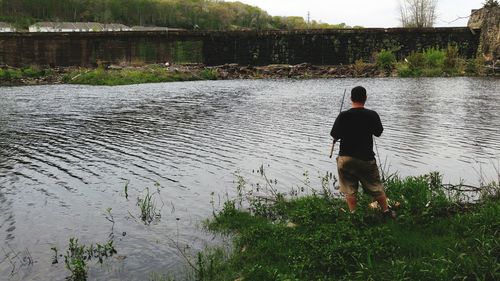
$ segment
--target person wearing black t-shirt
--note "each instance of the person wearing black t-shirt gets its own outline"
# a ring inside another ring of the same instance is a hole
[[[352,107],[348,110],[340,113],[335,121],[330,134],[334,139],[334,143],[340,139],[340,146],[339,155],[337,158],[337,165],[339,178],[340,190],[345,196],[350,211],[355,212],[357,201],[358,183],[361,182],[364,191],[372,196],[378,203],[385,215],[393,217],[396,215],[389,210],[383,184],[381,180],[373,149],[373,136],[380,137],[383,131],[383,127],[379,115],[375,111],[367,109],[364,106],[367,99],[366,89],[360,86],[358,86],[352,89],[351,94]]]

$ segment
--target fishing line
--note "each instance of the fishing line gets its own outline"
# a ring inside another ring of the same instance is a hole
[[[375,138],[373,138],[374,144],[376,149],[377,159],[378,157],[379,166],[382,177],[382,182],[385,182],[385,173],[380,160],[380,155],[379,153],[377,144]]]

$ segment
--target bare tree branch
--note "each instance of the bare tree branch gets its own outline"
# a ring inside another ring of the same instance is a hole
[[[448,22],[449,21],[442,21],[449,24],[450,24],[459,20],[469,18],[473,15],[479,12],[481,10],[475,10],[468,16],[457,16],[457,18],[453,20]]]
[[[436,16],[437,0],[400,0],[400,20],[403,27],[415,27],[419,28],[424,27],[431,27],[435,24]]]

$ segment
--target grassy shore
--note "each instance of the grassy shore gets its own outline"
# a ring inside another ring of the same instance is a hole
[[[139,68],[129,68],[113,70],[107,70],[103,68],[91,69],[82,69],[70,72],[64,75],[63,82],[73,84],[102,85],[112,86],[121,85],[147,83],[172,82],[184,81],[207,80],[212,80],[216,78],[214,74],[208,70],[184,71],[171,70],[167,68],[156,65],[152,65],[138,69]]]
[[[340,198],[336,198],[328,191],[329,181],[327,177],[323,179],[323,188],[306,196],[299,196],[295,190],[292,197],[277,193],[267,178],[265,186],[270,187],[271,198],[253,195],[255,190],[249,190],[244,180],[238,180],[238,198],[228,201],[205,225],[212,232],[232,235],[232,245],[207,250],[199,254],[195,269],[197,280],[411,280],[500,280],[500,242],[498,238],[500,233],[500,203],[498,196],[499,186],[497,182],[481,188],[481,199],[473,204],[463,199],[466,193],[449,190],[441,182],[440,176],[434,173],[426,176],[401,179],[396,177],[391,178],[386,185],[388,197],[400,203],[397,220],[388,220],[381,217],[380,211],[368,208],[369,198],[362,196],[358,211],[354,214],[343,211],[345,204]]]

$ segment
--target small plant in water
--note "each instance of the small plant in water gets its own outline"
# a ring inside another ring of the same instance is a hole
[[[52,259],[52,264],[57,264],[58,262],[58,251],[56,247],[52,247],[51,249],[54,253],[53,260]]]
[[[149,187],[145,189],[145,194],[143,198],[139,197],[138,198],[137,204],[140,210],[140,217],[143,222],[148,225],[152,223],[154,221],[160,218],[161,216],[160,210],[159,210],[153,197],[155,193],[151,194],[149,191]]]
[[[236,182],[237,200],[239,201],[239,205],[241,206],[244,198],[245,192],[246,181],[245,180],[241,175],[240,171],[239,170],[235,172],[236,180],[237,178]]]
[[[67,269],[71,271],[71,276],[67,279],[78,281],[87,280],[87,262],[93,258],[98,260],[98,263],[102,264],[105,257],[106,258],[112,256],[117,253],[113,245],[113,241],[109,241],[109,242],[103,245],[97,243],[94,247],[93,243],[89,246],[83,245],[78,244],[78,239],[70,238],[68,250],[64,256],[65,265]]]
[[[124,194],[126,199],[128,199],[128,188],[129,182],[128,180],[124,187]]]

